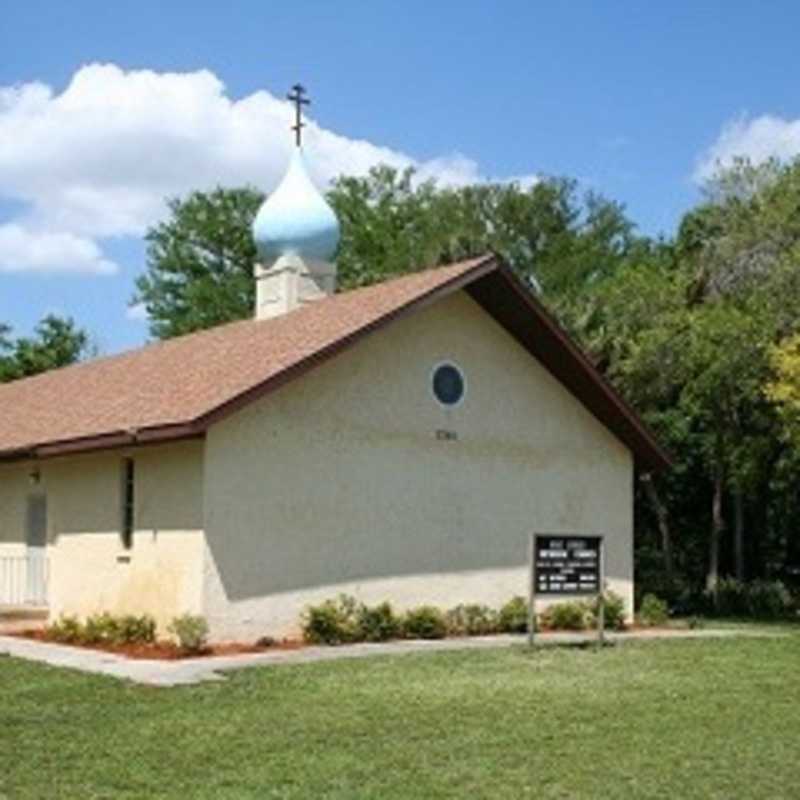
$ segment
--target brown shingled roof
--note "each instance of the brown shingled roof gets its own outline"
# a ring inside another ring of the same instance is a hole
[[[202,435],[210,424],[335,354],[374,329],[462,287],[502,323],[589,407],[649,467],[663,467],[668,460],[643,425],[530,295],[493,255],[404,276],[375,286],[343,293],[267,321],[245,320],[147,346],[132,352],[86,362],[0,386],[0,459],[36,457]],[[538,349],[544,342],[546,351],[536,352],[524,338],[535,330]],[[555,347],[555,361],[546,354]],[[574,380],[563,374],[565,364]]]

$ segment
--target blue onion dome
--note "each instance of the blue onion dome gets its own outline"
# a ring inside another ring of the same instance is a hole
[[[253,223],[253,235],[259,255],[265,261],[274,260],[285,254],[320,261],[330,261],[334,256],[340,237],[340,226],[335,214],[310,178],[301,149],[297,147],[294,151],[287,172],[278,187],[263,203]]]

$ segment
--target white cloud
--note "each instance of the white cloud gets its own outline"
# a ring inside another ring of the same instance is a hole
[[[40,82],[0,88],[0,196],[24,205],[26,210],[11,221],[17,236],[23,227],[43,251],[57,237],[70,237],[72,252],[84,247],[84,259],[59,259],[60,264],[74,263],[77,270],[94,263],[97,272],[107,270],[109,262],[85,249],[95,241],[114,236],[138,236],[164,213],[164,199],[191,190],[223,185],[253,184],[269,192],[284,172],[290,150],[292,111],[287,102],[262,90],[236,100],[229,96],[222,82],[209,70],[184,73],[160,73],[148,70],[126,71],[113,64],[93,64],[79,68],[61,94]],[[408,155],[361,140],[350,139],[322,128],[311,119],[306,130],[306,147],[316,179],[323,184],[340,174],[361,175],[380,161],[399,167],[416,166],[421,178],[436,178],[441,184],[461,185],[482,180],[477,163],[457,153],[421,162]],[[44,262],[48,259],[31,256],[16,263]]]
[[[17,223],[0,224],[0,272],[21,272],[60,273],[75,272],[95,274],[112,274],[117,271],[117,265],[111,261],[104,258],[98,245],[92,240],[69,233],[55,233],[31,231]]]
[[[128,320],[140,322],[141,321],[146,321],[148,318],[146,307],[144,303],[140,303],[129,306],[126,311],[126,317]]]
[[[800,119],[790,120],[772,115],[763,115],[752,119],[744,116],[726,123],[716,141],[699,159],[694,172],[694,179],[700,183],[713,176],[719,167],[729,166],[737,156],[747,157],[755,164],[762,163],[770,158],[789,159],[800,154]]]

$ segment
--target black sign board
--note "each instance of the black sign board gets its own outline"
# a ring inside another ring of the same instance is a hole
[[[565,536],[535,535],[535,593],[543,595],[596,595],[600,593],[601,545],[602,539],[598,536]]]

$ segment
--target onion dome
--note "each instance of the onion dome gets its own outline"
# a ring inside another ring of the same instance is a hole
[[[296,147],[294,151],[286,174],[277,188],[263,203],[253,223],[253,235],[259,256],[265,261],[273,261],[282,256],[290,255],[306,260],[327,262],[332,260],[340,239],[340,226],[335,214],[309,176],[301,147]]]

